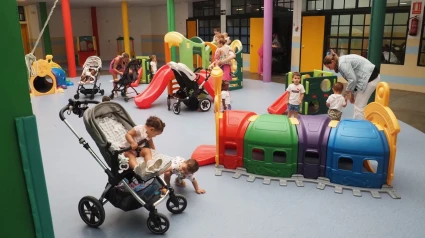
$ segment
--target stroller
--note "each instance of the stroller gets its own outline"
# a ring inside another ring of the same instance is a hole
[[[100,83],[98,86],[97,83],[98,79],[100,75],[100,71],[102,67],[102,62],[100,58],[96,56],[91,56],[86,59],[86,60],[83,66],[83,71],[81,77],[86,77],[86,76],[90,77],[90,83],[88,83],[93,85],[93,87],[91,88],[86,88],[86,84],[80,81],[78,85],[76,93],[74,96],[75,99],[79,99],[80,95],[79,96],[80,93],[86,96],[90,94],[90,99],[94,99],[94,95],[98,93],[100,93],[103,97],[104,93],[104,89],[100,89]],[[91,70],[95,70],[95,75],[91,75]]]
[[[169,62],[168,65],[173,72],[177,82],[180,87],[174,94],[168,95],[167,100],[168,110],[171,111],[171,99],[175,99],[178,100],[174,103],[172,108],[174,113],[177,115],[180,113],[181,107],[181,102],[183,102],[189,109],[194,110],[200,109],[200,111],[205,112],[211,109],[211,100],[207,98],[208,93],[204,90],[203,85],[209,80],[210,74],[208,76],[208,71],[205,71],[207,75],[204,82],[199,86],[197,81],[200,79],[200,75],[195,73],[203,68],[197,68],[193,73],[185,64],[181,63]]]
[[[135,124],[123,107],[119,104],[114,102],[80,101],[69,99],[68,104],[61,110],[59,115],[61,119],[77,137],[79,142],[94,158],[99,164],[108,176],[108,181],[104,191],[99,199],[92,196],[86,196],[81,199],[78,205],[79,214],[83,221],[90,227],[99,227],[105,221],[105,213],[104,206],[108,201],[114,206],[124,211],[129,211],[144,207],[149,211],[149,216],[147,220],[147,226],[150,231],[155,234],[163,234],[169,229],[170,223],[166,216],[157,212],[156,206],[167,199],[166,206],[169,211],[174,214],[182,213],[186,209],[187,201],[184,196],[175,194],[174,189],[166,184],[159,175],[171,166],[171,158],[164,159],[161,168],[154,173],[151,173],[142,178],[135,174],[132,169],[128,169],[128,160],[121,154],[132,149],[130,147],[122,149],[119,145],[125,140],[125,135],[129,129],[133,128]],[[107,165],[98,157],[87,142],[73,129],[64,116],[65,111],[69,115],[73,113],[83,118],[86,129],[97,145]],[[145,186],[140,190],[136,192],[132,189],[126,181],[134,181],[136,179]],[[159,190],[166,187],[167,191],[163,196]],[[98,104],[90,109],[87,104]],[[141,145],[144,141],[138,143]]]
[[[135,59],[133,60],[132,60],[127,64],[125,69],[123,75],[117,83],[116,88],[113,89],[110,96],[111,101],[114,97],[114,92],[118,91],[121,92],[121,96],[124,97],[124,101],[127,102],[132,98],[127,97],[127,90],[129,87],[134,90],[137,96],[139,94],[138,93],[135,88],[130,85],[138,79],[138,73],[140,68],[142,64],[142,60],[140,59]]]

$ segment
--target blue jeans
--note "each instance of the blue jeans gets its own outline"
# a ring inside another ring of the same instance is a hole
[[[299,112],[300,110],[300,105],[298,105],[288,104],[288,111],[294,111]]]

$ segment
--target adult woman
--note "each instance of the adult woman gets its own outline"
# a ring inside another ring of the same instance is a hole
[[[328,68],[335,71],[336,73],[340,73],[343,78],[347,80],[348,84],[346,90],[349,95],[350,101],[354,106],[354,112],[353,119],[364,119],[364,110],[372,93],[375,91],[376,87],[380,81],[379,73],[379,68],[377,67],[364,57],[353,54],[345,55],[340,57],[332,51],[331,53],[324,58],[324,65]]]
[[[118,76],[119,75],[123,75],[124,69],[125,71],[125,66],[129,61],[129,54],[128,54],[124,52],[120,55],[116,57],[111,61],[110,68],[109,70],[112,75],[113,79],[113,83],[114,89],[116,89],[116,83],[119,81]],[[117,94],[117,92],[115,91],[116,96]]]

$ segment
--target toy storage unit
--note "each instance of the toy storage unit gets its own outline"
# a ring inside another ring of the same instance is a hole
[[[226,168],[231,169],[235,169],[238,167],[243,167],[244,139],[247,128],[250,123],[250,119],[257,115],[253,112],[232,110],[228,110],[223,113],[223,116],[220,120],[219,143],[219,164],[223,165]]]
[[[328,116],[319,116],[299,115],[298,119],[300,123],[296,125],[299,141],[298,152],[298,174],[302,174],[306,178],[316,179],[319,177],[325,177],[328,137],[329,139],[330,129],[329,125],[330,119]]]
[[[244,166],[247,170],[250,173],[268,176],[281,177],[290,177],[297,172],[298,138],[295,125],[292,125],[287,116],[280,115],[263,114],[249,124],[248,128],[245,134],[244,144]]]
[[[77,42],[76,47],[77,45],[77,51],[78,65],[83,66],[88,57],[92,56],[96,56],[98,55],[97,51],[96,38],[95,36],[78,36],[77,38]]]
[[[389,146],[384,131],[379,131],[370,121],[362,120],[341,120],[336,127],[331,129],[328,143],[326,169],[326,176],[334,183],[351,186],[373,188],[380,188],[386,183],[389,159]],[[377,165],[370,169],[368,165]]]

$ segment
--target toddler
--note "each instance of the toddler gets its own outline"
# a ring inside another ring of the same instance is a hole
[[[81,76],[80,84],[82,84],[93,83],[95,79],[95,76],[97,72],[95,69],[91,68],[85,73],[85,74]]]
[[[156,55],[151,55],[150,58],[151,62],[150,63],[152,78],[153,80],[153,76],[156,74],[157,70],[157,62]]]
[[[229,37],[227,32],[223,32],[222,35],[223,36],[225,40],[227,45],[230,45],[231,43],[230,37]]]
[[[300,84],[301,76],[302,75],[298,72],[294,72],[292,76],[292,79],[293,83],[289,85],[287,89],[285,90],[289,93],[288,100],[288,118],[290,118],[293,116],[296,118],[298,115],[299,110],[300,112],[300,104],[302,103],[305,91],[305,90],[302,84]]]
[[[328,112],[328,116],[332,119],[330,120],[335,120],[340,121],[341,119],[343,107],[346,107],[347,103],[347,97],[342,96],[343,87],[343,83],[337,82],[333,87],[332,89],[334,93],[329,96],[326,102],[327,107],[329,108]]]
[[[229,90],[229,82],[227,81],[223,81],[222,84],[222,89],[221,93],[222,101],[222,112],[226,110],[231,110],[231,98]]]
[[[125,136],[126,142],[122,144],[123,149],[125,147],[131,146],[132,150],[124,153],[124,156],[129,159],[129,164],[130,168],[134,169],[134,172],[140,176],[143,177],[145,174],[146,169],[153,171],[159,168],[162,163],[162,159],[159,159],[153,162],[152,161],[152,154],[150,149],[155,149],[155,146],[153,142],[153,137],[162,134],[165,124],[160,118],[154,116],[150,116],[146,121],[145,125],[140,125],[136,126],[129,131]],[[144,157],[143,163],[138,164],[135,156]],[[139,147],[138,142],[143,141],[141,140],[146,140],[141,146],[142,149],[139,152],[138,147]]]
[[[108,96],[103,96],[102,101],[103,102],[111,101],[110,97]]]
[[[178,175],[174,183],[178,186],[185,187],[186,185],[185,181],[182,179],[189,179],[192,183],[197,194],[204,194],[205,190],[204,189],[200,189],[196,180],[195,179],[194,173],[198,171],[199,167],[198,163],[196,160],[192,159],[186,160],[183,158],[179,157],[175,157],[172,161],[172,165],[164,172],[164,179],[167,184],[170,184],[170,179],[173,174]]]

